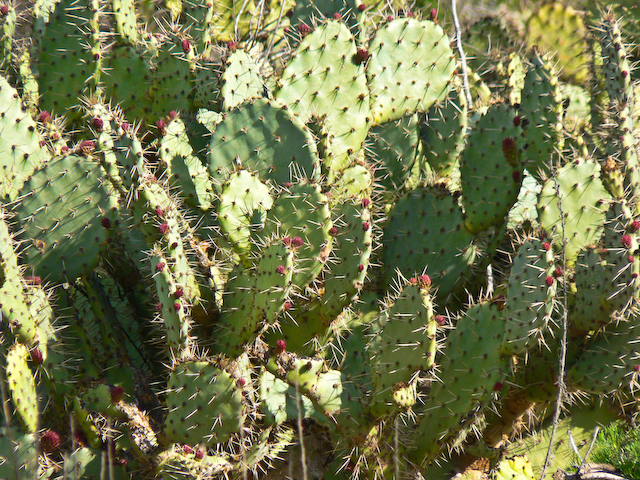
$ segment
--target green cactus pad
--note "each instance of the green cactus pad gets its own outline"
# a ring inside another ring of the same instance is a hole
[[[219,325],[220,330],[218,348],[230,356],[241,352],[244,346],[254,340],[257,334],[265,325],[274,323],[278,315],[282,313],[285,301],[288,297],[294,270],[293,252],[290,247],[285,245],[281,239],[274,238],[259,248],[251,260],[252,268],[245,268],[239,265],[232,270],[225,286],[225,293]]]
[[[577,290],[575,300],[569,320],[571,329],[576,332],[584,333],[597,329],[611,321],[611,310],[605,307],[603,303],[603,296],[599,294],[594,296],[594,292],[600,292],[608,277],[607,269],[597,249],[588,247],[579,253],[575,265],[575,284]]]
[[[358,64],[353,59],[356,55],[357,50],[354,38],[344,23],[331,20],[316,29],[302,40],[297,49],[294,56],[285,69],[280,80],[276,97],[307,122],[314,119],[321,119],[326,135],[322,145],[325,152],[323,166],[324,172],[330,181],[349,165],[349,157],[361,149],[370,124],[369,92],[364,71],[364,63]]]
[[[570,6],[564,6],[559,1],[539,7],[535,13],[529,18],[525,29],[527,44],[540,46],[544,53],[553,54],[559,68],[562,72],[562,78],[573,83],[580,83],[585,80],[587,73],[586,43],[584,39],[587,34],[582,15]]]
[[[207,170],[194,153],[189,141],[184,123],[177,117],[166,126],[165,133],[161,140],[159,151],[159,155],[166,168],[170,182],[178,184],[187,204],[193,208],[205,211],[212,207],[213,193]]]
[[[517,139],[521,131],[519,126],[514,125],[515,111],[505,104],[494,104],[476,123],[467,140],[467,144],[460,158],[460,167],[463,203],[465,210],[465,227],[471,232],[476,234],[502,222],[515,202],[521,186],[522,169],[521,153],[518,147]]]
[[[25,479],[38,478],[38,445],[37,434],[31,433],[24,433],[11,427],[4,426],[0,428],[0,477],[9,480],[20,480]]]
[[[212,445],[227,441],[231,436],[240,430],[244,417],[241,389],[236,388],[236,380],[225,371],[211,363],[202,361],[191,361],[178,364],[171,373],[168,384],[167,406],[168,412],[165,422],[165,430],[168,440],[193,445],[200,443]]]
[[[263,224],[266,216],[266,211],[272,207],[273,200],[269,194],[269,188],[259,180],[257,176],[244,170],[232,174],[227,182],[222,185],[221,192],[219,199],[218,215],[220,226],[224,232],[228,235],[229,239],[238,253],[245,258],[251,249],[250,237],[252,228],[257,229]]]
[[[371,195],[374,181],[370,169],[363,165],[355,165],[344,170],[342,175],[334,183],[331,188],[331,196],[330,200],[332,205],[336,204],[350,198],[353,199],[369,198]]]
[[[301,292],[320,274],[328,258],[332,245],[333,238],[329,233],[332,227],[328,197],[322,193],[319,186],[309,183],[302,182],[293,185],[281,192],[280,196],[274,201],[273,207],[268,213],[265,223],[264,234],[267,238],[272,236],[287,237],[292,240],[298,236],[304,244],[295,248],[296,270],[293,277],[293,282]]]
[[[519,355],[535,345],[545,343],[544,337],[548,332],[548,325],[554,311],[554,303],[558,283],[561,279],[556,277],[556,270],[553,250],[549,242],[544,242],[536,238],[526,240],[520,247],[513,261],[508,281],[508,289],[506,297],[506,305],[503,313],[505,320],[505,326],[502,352],[508,355]]]
[[[105,60],[105,67],[101,77],[105,95],[118,103],[120,107],[128,118],[151,119],[151,115],[153,88],[153,77],[150,52],[151,46],[143,43],[136,48],[129,46],[117,46],[112,49],[109,55]]]
[[[258,67],[249,54],[241,50],[237,50],[226,59],[224,72],[221,77],[220,96],[223,110],[230,110],[253,98],[262,98],[264,91],[264,86],[259,71]]]
[[[434,318],[432,299],[428,291],[429,286],[421,282],[421,277],[413,284],[406,285],[395,299],[391,299],[388,306],[381,313],[377,320],[378,324],[375,328],[377,333],[369,345],[370,359],[374,388],[371,400],[371,413],[377,417],[394,412],[397,407],[394,403],[394,398],[397,391],[408,385],[417,371],[430,369],[434,363],[436,351],[436,336],[437,324]]]
[[[430,276],[434,286],[439,289],[439,298],[443,298],[453,292],[458,291],[464,285],[466,277],[471,275],[471,267],[475,261],[476,247],[473,242],[473,236],[464,228],[461,210],[453,196],[444,188],[418,188],[408,193],[399,200],[391,212],[384,232],[383,243],[384,248],[385,282],[388,290],[397,277],[396,273],[397,269],[406,277],[411,277],[417,274],[426,274]]]
[[[24,427],[28,433],[35,433],[39,426],[39,412],[37,402],[37,395],[34,377],[28,365],[29,353],[28,348],[24,345],[16,343],[9,348],[6,354],[6,364],[5,368],[8,387],[15,410],[20,422]]]
[[[100,79],[101,49],[99,38],[99,16],[100,10],[97,0],[60,0],[49,17],[43,32],[37,31],[32,57],[37,59],[37,74],[40,98],[39,105],[41,109],[60,114],[67,114],[77,119],[80,105],[78,99],[83,96],[92,96]],[[69,109],[76,109],[74,114]]]
[[[367,152],[374,167],[376,181],[386,189],[394,191],[402,188],[410,177],[414,163],[416,159],[419,139],[418,130],[418,115],[413,114],[403,117],[395,121],[391,121],[371,128],[367,139],[369,146]]]
[[[73,280],[84,272],[92,269],[98,264],[100,253],[113,234],[118,214],[118,199],[103,182],[102,178],[104,174],[101,166],[90,158],[70,155],[55,158],[35,172],[26,182],[22,190],[23,199],[16,216],[23,228],[21,238],[25,243],[24,256],[39,277],[53,281]]]
[[[409,454],[416,463],[423,464],[435,458],[446,443],[462,428],[473,420],[473,416],[468,416],[469,412],[480,413],[491,401],[493,394],[501,385],[507,366],[507,361],[501,358],[498,354],[503,335],[503,322],[495,304],[489,302],[472,306],[458,321],[455,328],[448,336],[443,350],[444,355],[439,362],[440,366],[438,381],[433,384],[423,407],[419,409],[423,414],[415,435],[420,439],[416,449]]]
[[[359,292],[363,286],[367,274],[373,243],[372,228],[365,230],[361,227],[365,221],[371,223],[371,215],[369,210],[350,201],[347,201],[333,208],[333,214],[336,219],[333,224],[336,229],[336,234],[334,239],[332,255],[328,262],[329,268],[324,277],[324,291],[321,309],[323,315],[329,319],[336,319],[344,308],[351,304],[357,297]]]
[[[526,167],[539,181],[544,178],[539,172],[540,170],[548,173],[550,167],[563,149],[564,144],[561,121],[562,117],[562,101],[555,70],[546,56],[541,56],[535,52],[525,78],[521,96],[519,113],[521,117],[523,136],[519,141],[519,146],[525,146]]]
[[[608,394],[616,392],[637,395],[638,385],[640,378],[640,355],[637,350],[638,336],[637,314],[633,313],[628,320],[621,320],[617,324],[611,324],[598,333],[588,344],[585,350],[567,372],[567,383],[571,390],[577,389],[599,395]]]
[[[600,165],[592,160],[577,159],[559,169],[555,177],[546,181],[538,201],[539,222],[544,229],[554,240],[555,245],[563,245],[563,238],[566,239],[566,258],[569,265],[574,263],[580,249],[597,242],[601,236],[604,223],[606,207],[604,203],[611,198],[604,188],[600,176]],[[560,208],[565,219],[561,219]]]
[[[0,102],[2,114],[2,127],[0,131],[0,202],[14,201],[25,180],[48,158],[46,151],[40,147],[35,123],[27,112],[23,110],[21,101],[16,90],[12,88],[4,77],[0,76]]]
[[[437,175],[450,177],[458,167],[459,163],[458,157],[464,146],[464,142],[467,126],[467,104],[465,95],[459,93],[459,89],[454,89],[443,102],[434,105],[427,111],[425,119],[420,123],[420,137],[423,147],[423,153],[426,160]]]
[[[498,464],[497,469],[492,476],[492,480],[536,480],[537,478],[534,474],[531,465],[526,456],[517,456],[512,458],[503,460]]]
[[[450,87],[453,73],[457,65],[448,37],[440,26],[430,21],[420,21],[409,18],[400,18],[387,23],[377,31],[369,46],[370,57],[367,67],[367,78],[371,93],[371,109],[374,124],[381,124],[391,120],[395,120],[418,111],[426,111],[437,101],[445,97]]]
[[[210,141],[209,152],[209,171],[214,180],[225,181],[231,172],[239,165],[258,174],[259,178],[265,182],[270,179],[279,184],[283,184],[294,181],[299,178],[314,178],[320,165],[314,141],[307,128],[295,117],[282,107],[265,99],[255,99],[227,112],[223,120],[218,123]]]

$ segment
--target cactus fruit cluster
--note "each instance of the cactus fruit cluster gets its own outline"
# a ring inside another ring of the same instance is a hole
[[[542,463],[536,453],[536,428],[543,432],[558,397],[558,354],[564,321],[568,326],[565,426],[578,418],[582,434],[615,417],[635,418],[639,407],[640,188],[638,86],[632,66],[637,49],[626,45],[635,10],[584,15],[556,3],[520,20],[535,40],[549,23],[580,32],[582,49],[563,47],[555,60],[535,46],[515,47],[510,24],[486,18],[469,27],[464,37],[476,59],[469,64],[473,96],[468,103],[446,12],[397,10],[382,2],[240,2],[97,0],[38,0],[28,8],[6,1],[0,8],[0,347],[3,418],[0,428],[0,477],[9,479],[248,478],[280,467],[278,461],[294,453],[307,479],[311,443],[324,447],[312,478],[441,478],[482,456],[496,466],[494,478],[535,475]],[[556,467],[567,467],[567,446],[554,445]],[[487,30],[502,40],[494,50],[486,50]]]

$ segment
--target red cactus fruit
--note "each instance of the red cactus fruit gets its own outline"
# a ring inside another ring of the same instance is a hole
[[[181,309],[181,303],[178,301],[174,303],[174,308],[176,311],[180,311]]]
[[[407,17],[412,18],[414,17],[414,13],[411,11],[406,11],[405,14]]]
[[[30,353],[31,360],[34,365],[40,365],[44,362],[43,353],[38,347],[35,347]]]
[[[184,295],[184,291],[183,288],[179,287],[178,287],[175,292],[174,295],[176,298],[180,298]]]
[[[184,53],[187,54],[191,51],[191,45],[188,39],[186,39],[186,38],[182,40],[181,45]]]
[[[101,224],[103,227],[108,229],[111,228],[111,222],[109,218],[107,217],[103,217],[101,220]]]
[[[164,120],[161,119],[156,122],[156,127],[162,132],[160,133],[164,132],[166,125],[164,121]]]
[[[501,391],[504,385],[502,382],[496,382],[494,385],[493,390],[496,392]]]
[[[632,239],[630,235],[623,235],[622,239],[621,240],[622,245],[626,248],[631,248],[632,244]]]
[[[121,386],[113,386],[110,390],[111,402],[115,404],[116,403],[123,399],[124,393],[124,388]]]
[[[545,282],[548,287],[552,287],[555,281],[555,280],[553,276],[548,276],[545,278]]]
[[[336,227],[334,226],[335,227],[331,227],[330,231],[329,229],[329,234],[332,236],[336,236],[338,231]]]
[[[628,263],[633,263],[635,261],[635,257],[633,255],[629,255],[627,258]]]
[[[101,117],[98,116],[93,118],[92,123],[93,127],[98,131],[102,131],[104,126],[104,122]]]
[[[549,251],[551,247],[551,246],[550,242],[544,242],[542,246],[544,250]]]
[[[441,314],[434,316],[434,319],[439,326],[444,326],[446,323],[446,317],[443,315],[439,315]]]
[[[285,352],[286,350],[286,341],[283,339],[279,339],[276,343],[276,349],[278,354],[281,354]]]
[[[166,264],[163,262],[158,262],[155,268],[156,272],[160,272],[165,268]]]
[[[101,53],[98,52],[94,53],[93,57],[94,61],[98,61],[100,58],[100,54]]]
[[[390,15],[388,16],[387,17],[387,21],[390,22],[394,20],[394,17]]]
[[[631,277],[634,279],[636,279],[638,277],[638,273],[632,273]]]
[[[365,221],[365,222],[362,223],[362,227],[363,231],[368,231],[370,228],[370,223]]]
[[[563,273],[564,273],[562,268],[559,266],[554,270],[553,275],[556,278],[562,277]]]
[[[195,453],[195,457],[197,460],[201,460],[203,459],[205,455],[205,451],[200,449],[197,449]]]
[[[362,48],[358,48],[356,53],[353,58],[353,62],[357,65],[360,65],[364,63],[368,60],[370,55],[368,51],[366,49]]]
[[[171,120],[172,120],[176,119],[178,115],[177,111],[173,110],[171,110],[168,115]]]
[[[359,264],[358,267],[358,271],[360,272],[364,271],[365,267],[363,264]]]
[[[286,268],[284,265],[280,265],[276,268],[276,272],[281,275],[285,275],[286,273]]]
[[[154,212],[160,218],[164,218],[164,212],[162,208],[158,207],[159,208],[156,208]]]
[[[286,301],[283,306],[283,310],[286,311],[290,311],[293,306],[292,302],[288,301]]]
[[[284,245],[289,246],[291,245],[292,241],[290,237],[284,237],[282,240],[284,244]]]
[[[183,444],[183,453],[186,455],[192,454],[193,450],[190,446],[185,444],[184,446]]]
[[[362,4],[358,5],[358,9],[360,12],[364,12],[362,11],[366,10],[366,5],[364,3],[360,3]]]
[[[61,147],[61,152],[63,153],[67,153],[69,151],[69,147],[65,145]]]
[[[512,177],[515,183],[516,181],[516,183],[520,182],[521,175],[519,170],[518,172],[517,170],[512,173]]]
[[[231,52],[235,52],[237,48],[237,45],[235,41],[230,41],[227,43],[227,47]]]
[[[125,133],[128,133],[129,131],[129,123],[127,122],[122,122],[121,127]]]
[[[292,18],[294,13],[293,9],[289,9],[285,14],[288,18]]]
[[[626,71],[622,71],[622,77],[625,78],[628,76],[629,72],[625,70]]]
[[[431,285],[431,280],[429,276],[427,275],[421,275],[417,278],[417,282],[420,287],[425,289],[430,287]]]
[[[40,445],[43,452],[48,453],[55,453],[59,448],[62,442],[60,435],[56,432],[48,429],[43,431],[40,437]]]
[[[635,365],[634,367],[634,371],[637,372],[639,372],[640,370],[640,365]]]
[[[511,166],[518,166],[518,151],[514,137],[508,137],[502,140],[502,151],[505,158]]]
[[[245,379],[241,377],[236,380],[236,385],[241,388],[245,386],[246,385],[246,381]]]
[[[8,15],[9,11],[9,6],[7,5],[3,5],[1,6],[0,7],[0,13],[3,17],[4,16]]]
[[[87,155],[95,150],[95,145],[94,141],[88,140],[83,140],[79,145],[79,149],[83,154]]]
[[[362,208],[368,208],[371,202],[369,198],[363,198],[361,202]]]
[[[513,120],[514,127],[515,126],[520,126],[521,124],[521,120],[522,120],[520,116],[515,116]]]
[[[42,123],[49,123],[51,120],[51,116],[49,112],[47,111],[43,111],[39,114],[38,118],[38,122],[39,121]]]
[[[286,182],[282,185],[286,188],[291,188],[293,184],[292,182]]]
[[[629,231],[632,233],[634,233],[640,230],[640,221],[636,220],[633,220],[629,225]]]
[[[301,23],[298,27],[298,30],[299,32],[303,37],[311,33],[311,27],[305,23]]]
[[[434,8],[433,7],[430,11],[430,19],[435,22],[437,19],[437,10]]]
[[[167,223],[163,223],[158,227],[160,232],[162,235],[166,235],[169,231],[169,226]]]
[[[42,282],[41,283],[41,279],[39,276],[35,276],[32,275],[25,277],[25,282],[26,280],[27,284],[34,286],[40,286]]]
[[[333,18],[336,20],[341,20],[342,18],[342,14],[340,12],[336,12],[335,14],[334,12]]]
[[[291,246],[294,248],[298,248],[304,245],[304,242],[302,238],[297,236],[291,239]]]

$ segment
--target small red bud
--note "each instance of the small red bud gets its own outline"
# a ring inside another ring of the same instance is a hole
[[[493,389],[496,393],[497,392],[501,390],[502,390],[503,386],[504,386],[502,382],[496,382],[494,385]]]
[[[371,202],[369,198],[363,198],[361,202],[362,208],[368,208]]]
[[[175,292],[174,295],[176,298],[181,298],[184,294],[184,292],[182,288],[180,287],[178,287]]]
[[[292,18],[294,13],[293,9],[289,9],[291,10],[288,10],[285,14],[288,18]]]
[[[246,385],[246,381],[245,379],[241,377],[236,380],[236,385],[241,388],[245,386]]]
[[[298,26],[298,30],[299,32],[303,37],[307,35],[311,32],[311,27],[304,23],[302,23]]]
[[[557,278],[562,277],[563,273],[564,273],[562,268],[558,266],[554,271],[553,274],[554,277]]]
[[[280,265],[276,268],[276,272],[281,275],[285,275],[286,273],[286,268],[284,265]]]
[[[109,218],[107,217],[103,217],[101,220],[101,224],[103,227],[108,229],[111,228],[111,222]]]
[[[430,19],[435,22],[437,19],[437,10],[434,8],[433,7],[430,11]]]
[[[94,117],[92,121],[93,127],[98,131],[102,131],[104,126],[104,121],[99,117]]]
[[[184,53],[187,54],[191,51],[191,45],[188,39],[186,39],[186,38],[182,40],[181,45]]]
[[[364,3],[360,3],[362,4],[358,5],[358,9],[361,13],[362,12],[366,10],[366,5]]]
[[[555,281],[555,280],[553,276],[548,276],[545,278],[545,282],[548,287],[552,287]]]
[[[283,306],[283,310],[286,311],[290,311],[293,306],[292,302],[288,301],[286,301]]]
[[[363,231],[368,231],[370,228],[370,223],[368,222],[364,222],[363,221],[362,226]]]
[[[162,132],[163,132],[166,126],[164,120],[161,119],[156,122],[156,127]]]
[[[434,318],[434,319],[439,326],[444,326],[446,323],[446,317],[443,315],[436,315]]]
[[[47,111],[43,111],[39,114],[38,119],[41,123],[49,123],[51,120],[51,116],[49,112]]]
[[[633,263],[635,261],[635,257],[632,255],[628,255],[627,259],[628,263]]]
[[[626,248],[631,248],[632,244],[632,239],[630,235],[623,235],[622,239],[621,240],[622,245]]]
[[[291,246],[295,248],[299,248],[299,247],[303,246],[304,242],[301,237],[296,236],[291,239]]]
[[[34,365],[40,365],[42,364],[44,360],[42,351],[38,348],[37,347],[32,350],[31,350],[30,354],[31,360]]]
[[[521,117],[519,116],[515,116],[513,120],[514,127],[515,126],[520,126],[521,124]]]
[[[340,12],[336,12],[335,14],[334,12],[333,18],[336,20],[341,20],[342,18],[342,14]]]
[[[422,288],[429,288],[431,285],[431,280],[429,276],[427,275],[420,275],[417,280],[418,285]]]
[[[237,48],[237,46],[236,42],[232,41],[230,41],[227,43],[227,47],[231,52],[235,52]]]
[[[197,460],[201,460],[204,458],[205,454],[206,453],[202,450],[198,449],[195,453],[195,457]]]
[[[636,220],[635,220],[630,223],[629,228],[630,232],[633,233],[638,232],[636,231],[640,230],[640,221]]]
[[[330,231],[329,229],[329,234],[332,236],[336,236],[338,231],[336,227],[331,227]]]
[[[47,453],[55,453],[59,448],[61,444],[61,439],[60,435],[56,432],[48,429],[41,433],[40,441],[40,445],[43,451]]]
[[[280,354],[284,353],[286,350],[286,341],[282,339],[278,339],[276,343],[277,349],[277,353]]]
[[[189,445],[183,445],[183,453],[186,455],[192,454],[193,450]]]
[[[544,242],[542,246],[544,250],[549,251],[551,247],[551,246],[550,242]]]
[[[165,268],[166,264],[163,262],[158,262],[155,268],[157,272],[159,272],[163,270]]]
[[[123,398],[124,394],[124,388],[120,386],[115,386],[110,389],[110,394],[112,403],[118,403]]]
[[[9,11],[9,6],[5,5],[1,5],[3,6],[0,6],[0,13],[3,17],[4,16],[8,15]]]
[[[292,241],[290,237],[284,237],[282,240],[285,246],[290,246]]]
[[[169,226],[167,223],[163,223],[158,227],[161,234],[164,235],[168,233],[169,231]]]
[[[359,264],[358,267],[358,271],[360,272],[364,271],[365,267],[363,264]]]
[[[181,309],[181,304],[179,301],[174,303],[174,308],[176,311],[180,311]]]

